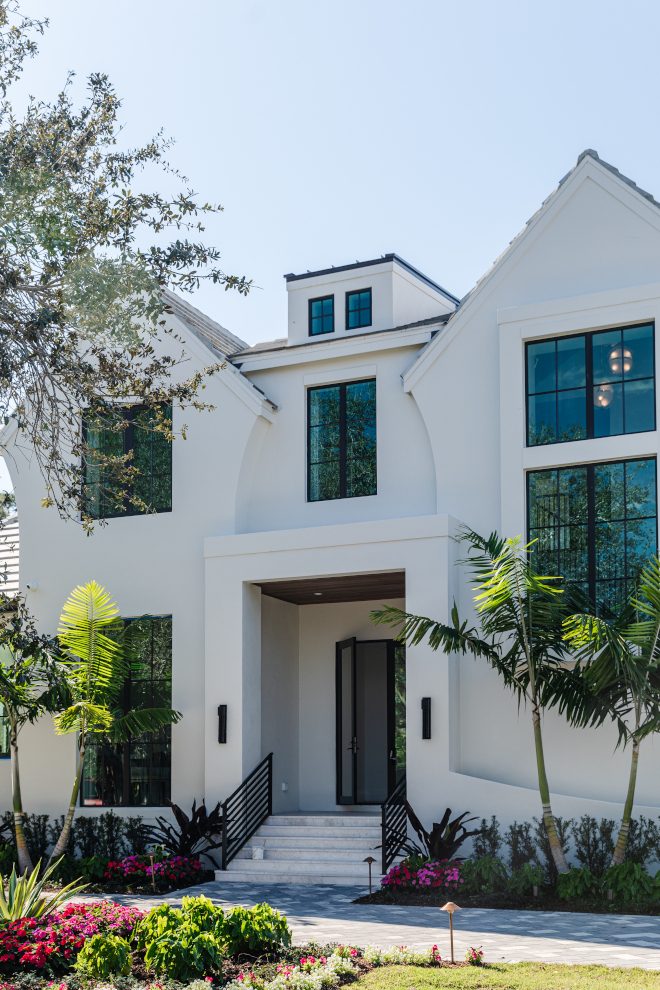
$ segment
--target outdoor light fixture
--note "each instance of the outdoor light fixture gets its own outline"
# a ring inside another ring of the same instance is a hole
[[[422,714],[422,739],[431,739],[431,697],[424,697],[421,702]]]
[[[372,897],[372,863],[376,862],[375,858],[369,856],[363,861],[368,864],[369,872],[369,896]]]
[[[605,408],[609,406],[613,399],[614,395],[613,387],[610,383],[594,387],[594,404],[596,407]]]
[[[225,745],[227,741],[227,704],[218,706],[218,742]]]
[[[453,931],[453,912],[456,910],[461,910],[461,907],[452,902],[447,902],[440,910],[449,912],[450,922],[450,933],[451,955],[451,961],[454,965]]]
[[[626,347],[617,346],[610,352],[609,359],[609,364],[613,373],[620,375],[622,368],[624,373],[628,373],[632,369],[633,363],[633,359],[631,351]]]

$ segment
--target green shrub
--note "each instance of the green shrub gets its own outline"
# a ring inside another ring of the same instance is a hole
[[[579,868],[572,867],[568,873],[559,874],[557,880],[557,893],[559,897],[567,900],[571,900],[587,896],[592,896],[596,894],[598,889],[598,883],[597,879],[591,872],[587,865]]]
[[[225,939],[223,929],[225,918],[223,910],[213,905],[207,897],[183,897],[181,909],[176,909],[167,904],[159,904],[141,921],[136,931],[137,942],[140,949],[145,949],[145,963],[147,967],[176,980],[187,981],[211,971],[216,971],[221,974]]]
[[[532,825],[528,822],[518,823],[514,821],[507,830],[504,837],[504,843],[509,847],[509,866],[512,871],[519,871],[525,863],[537,863],[537,851],[536,842],[532,832]]]
[[[615,845],[614,832],[616,828],[616,821],[602,818],[600,822],[588,815],[583,815],[578,823],[573,823],[571,827],[572,834],[575,844],[575,856],[580,866],[586,866],[596,876],[600,876],[607,867],[611,860]]]
[[[474,837],[474,842],[473,846],[475,859],[479,859],[485,856],[496,858],[503,841],[499,832],[500,824],[496,817],[492,815],[490,826],[485,818],[481,819],[481,829],[480,834]]]
[[[132,957],[129,943],[124,938],[108,933],[94,935],[86,940],[84,945],[79,954],[74,967],[79,970],[97,979],[104,979],[112,975],[118,975],[127,976],[130,972],[132,964]]]
[[[641,864],[632,862],[624,862],[623,864],[612,866],[605,870],[600,879],[600,886],[602,894],[606,898],[608,889],[612,890],[614,899],[630,901],[657,896],[660,894],[660,870],[654,879],[647,873]]]
[[[210,972],[222,973],[223,950],[219,938],[209,932],[201,931],[195,926],[185,921],[178,928],[166,930],[163,934],[149,943],[145,955],[145,963],[148,969],[153,968],[158,975],[163,974],[173,979],[186,982]]]
[[[291,943],[291,932],[288,927],[286,918],[265,902],[252,908],[234,907],[228,912],[223,922],[223,937],[225,941],[225,951],[228,956],[234,956],[243,953],[259,954],[273,950],[281,946],[289,947]]]
[[[531,893],[535,886],[539,888],[544,884],[544,872],[542,867],[526,862],[518,869],[512,871],[507,881],[507,889],[513,893],[521,895]]]
[[[460,865],[460,879],[464,881],[462,889],[467,895],[490,894],[507,889],[509,875],[506,865],[498,858],[484,856],[474,860],[468,859]]]

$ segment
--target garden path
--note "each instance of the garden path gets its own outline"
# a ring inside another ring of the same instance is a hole
[[[362,946],[372,944],[383,948],[403,944],[425,949],[436,943],[443,958],[449,956],[449,917],[436,908],[353,904],[354,898],[364,895],[364,887],[348,887],[332,885],[229,883],[211,882],[165,896],[107,895],[108,899],[145,909],[163,901],[179,906],[182,896],[204,894],[225,909],[238,904],[246,906],[265,901],[286,915],[297,945],[315,938],[320,944],[334,941]],[[486,962],[541,961],[551,963],[590,963],[660,970],[660,917],[485,909],[471,908],[454,913],[454,949],[456,959],[463,959],[469,946],[482,947]]]

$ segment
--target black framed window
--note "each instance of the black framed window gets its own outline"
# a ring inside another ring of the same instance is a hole
[[[143,806],[158,807],[165,806],[171,797],[171,726],[165,726],[154,732],[135,737],[121,744],[100,740],[91,741],[86,750],[81,793],[81,806]],[[172,620],[170,615],[127,620],[124,624],[133,626],[136,636],[138,659],[124,686],[123,708],[125,712],[135,708],[160,707],[172,708]]]
[[[148,511],[164,512],[172,509],[172,444],[161,431],[154,428],[157,413],[147,407],[135,406],[107,415],[102,420],[85,423],[86,439],[89,448],[85,471],[85,479],[89,492],[87,504],[89,514],[94,518],[106,518],[142,514]],[[94,458],[96,449],[103,456],[116,458],[131,454],[126,463],[139,471],[131,486],[126,487],[113,470]],[[171,420],[171,406],[162,409],[165,420]],[[137,497],[146,508],[133,502]]]
[[[533,342],[526,344],[527,412],[527,442],[529,446],[655,430],[654,341],[654,324],[639,325]]]
[[[371,289],[365,289],[346,293],[346,328],[349,329],[370,326],[372,322],[372,306]]]
[[[334,332],[334,295],[328,296],[309,300],[309,335],[317,335]]]
[[[376,438],[376,380],[362,381],[308,389],[308,500],[312,501],[375,495],[377,487]]]
[[[528,525],[529,541],[536,540],[532,547],[532,561],[538,572],[548,575],[557,575],[578,586],[595,601],[600,601],[612,609],[620,605],[648,559],[657,552],[657,487],[655,458],[588,465],[581,465],[528,473]]]

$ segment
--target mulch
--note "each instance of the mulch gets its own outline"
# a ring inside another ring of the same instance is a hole
[[[551,895],[542,893],[537,897],[497,893],[490,895],[473,896],[460,898],[460,906],[467,908],[493,908],[513,910],[565,912],[656,916],[660,915],[660,901],[608,902],[600,899],[564,900]],[[405,906],[423,906],[441,908],[447,901],[449,896],[444,888],[437,887],[423,891],[410,889],[391,889],[381,888],[368,895],[357,898],[353,903]]]

